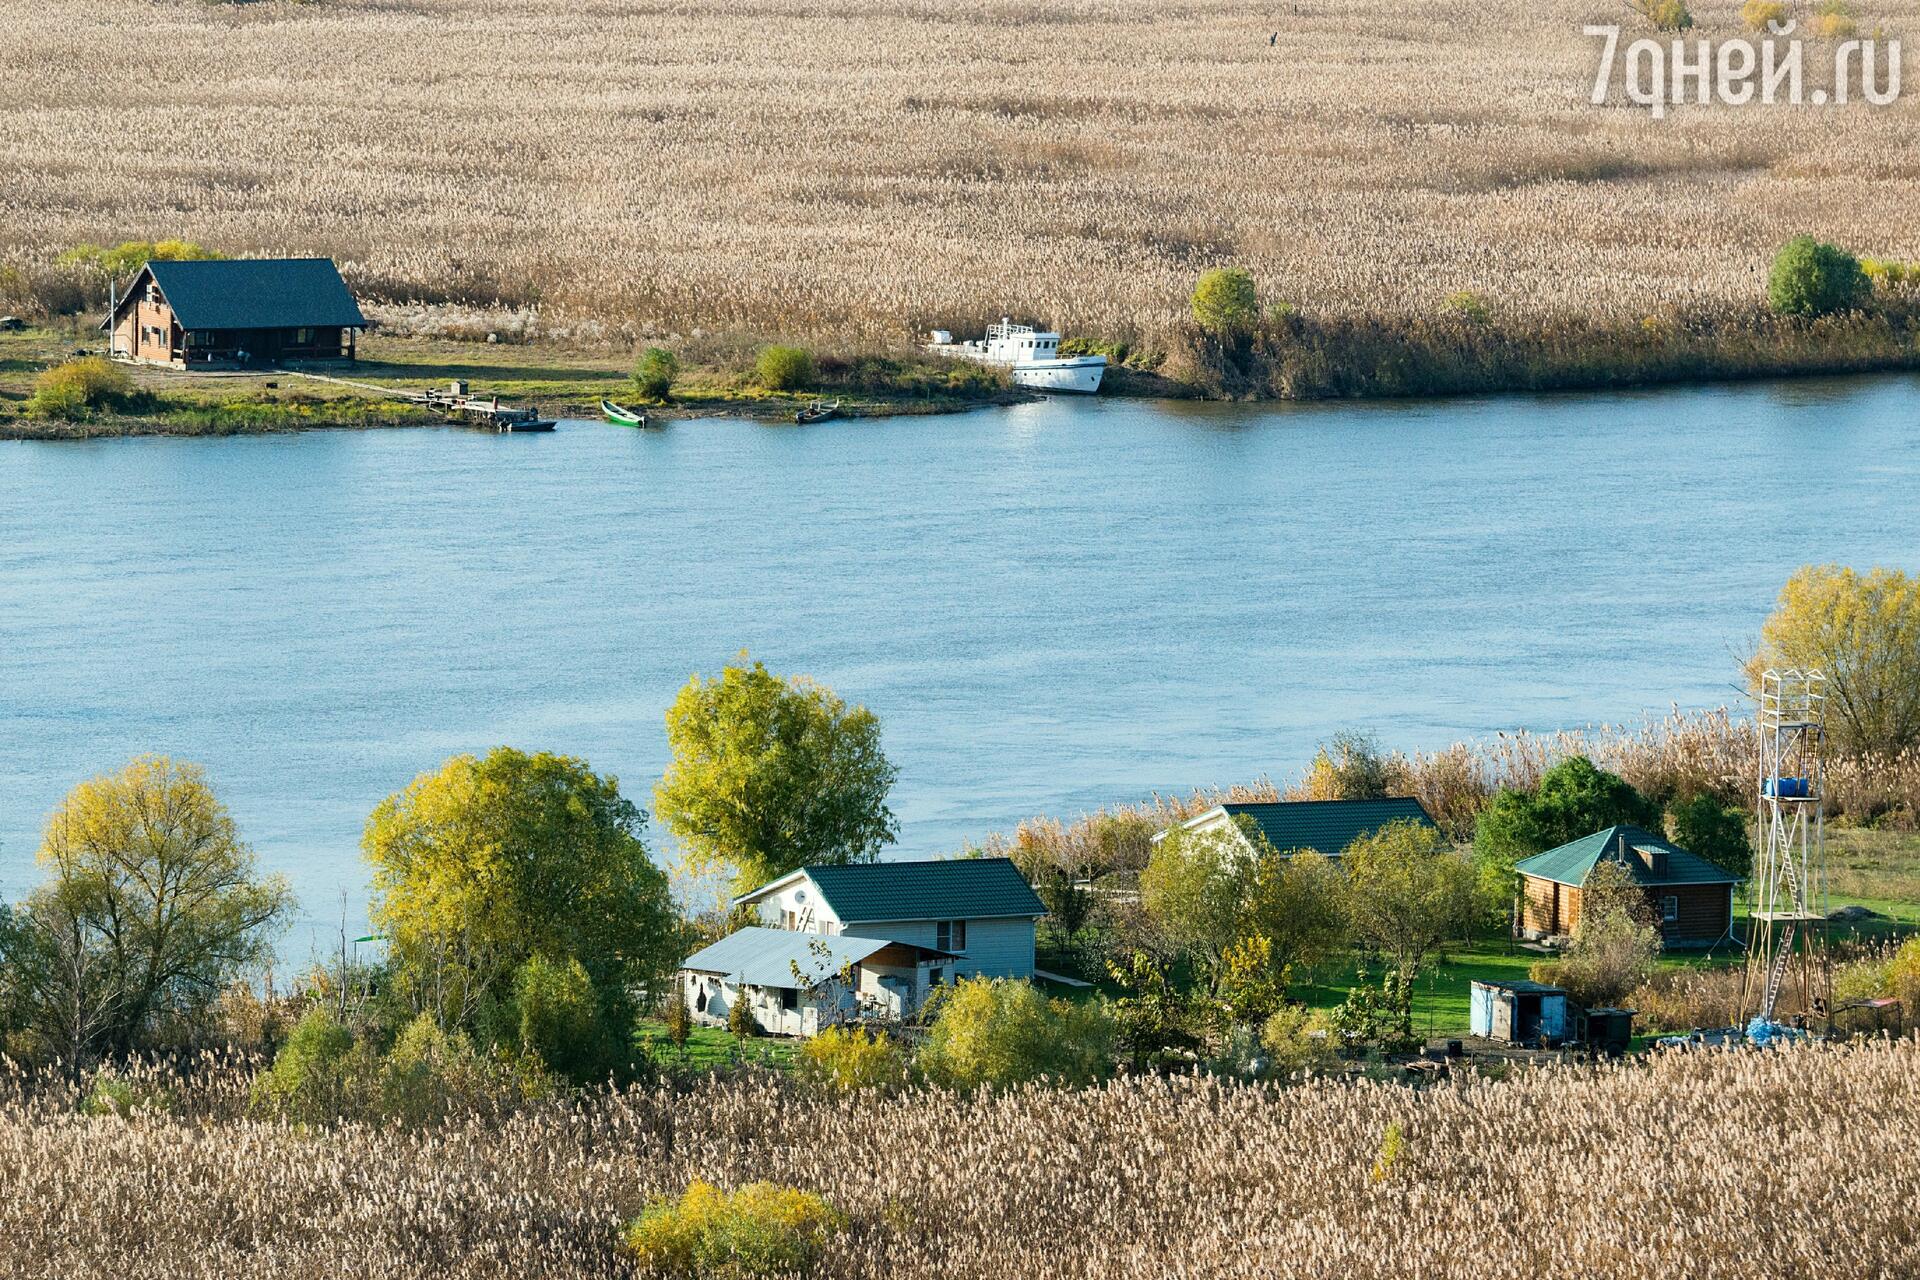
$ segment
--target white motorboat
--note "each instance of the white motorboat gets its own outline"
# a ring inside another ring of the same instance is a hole
[[[929,352],[1008,368],[1013,384],[1035,390],[1089,394],[1098,392],[1107,363],[1104,355],[1062,356],[1058,354],[1059,333],[1037,331],[1031,326],[1013,324],[1005,316],[999,324],[989,326],[984,339],[955,342],[950,331],[934,330],[927,348]]]

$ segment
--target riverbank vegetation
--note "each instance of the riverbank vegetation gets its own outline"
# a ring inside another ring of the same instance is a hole
[[[205,252],[333,255],[385,333],[606,349],[626,367],[646,345],[683,353],[712,340],[811,347],[824,375],[832,349],[903,352],[935,326],[971,334],[1008,311],[1133,355],[1114,386],[1244,396],[1337,396],[1560,387],[1912,366],[1915,332],[1904,306],[1812,319],[1774,317],[1765,285],[1775,251],[1807,231],[1881,264],[1920,260],[1901,175],[1917,161],[1902,109],[1683,106],[1663,120],[1618,101],[1591,105],[1593,12],[1569,1],[1481,6],[1440,21],[1387,0],[1359,0],[1266,18],[1219,0],[1160,14],[1082,5],[958,4],[929,20],[879,3],[712,5],[663,23],[646,14],[531,0],[509,12],[471,0],[242,6],[168,5],[141,15],[84,0],[47,24],[22,0],[0,0],[0,17],[24,35],[0,55],[0,145],[16,158],[0,221],[0,315],[97,310],[105,285],[73,247],[177,239]],[[88,114],[186,102],[210,118],[248,118],[215,161],[185,154],[170,131],[105,134],[83,126]],[[1188,307],[1195,279],[1222,266],[1246,270],[1266,298],[1246,351],[1224,350]],[[301,84],[268,88],[248,72],[291,47],[330,51]],[[1691,38],[1744,37],[1741,14],[1725,4],[1693,6]],[[312,101],[368,101],[378,85],[380,108],[314,127]],[[552,85],[595,69],[570,111],[549,111]],[[1880,8],[1873,22],[1896,36],[1908,7]],[[475,48],[486,50],[488,74],[469,77]]]
[[[1912,1040],[1762,1053],[1664,1054],[1647,1063],[1512,1072],[1421,1090],[1339,1082],[1299,1084],[1285,1093],[1203,1077],[1136,1077],[1090,1089],[839,1091],[758,1073],[618,1091],[465,1103],[431,1125],[291,1124],[258,1115],[245,1069],[126,1073],[71,1082],[13,1075],[0,1080],[0,1171],[25,1193],[0,1204],[0,1275],[159,1273],[182,1278],[353,1272],[394,1277],[804,1275],[841,1280],[918,1275],[1160,1279],[1174,1258],[1189,1272],[1225,1280],[1289,1271],[1374,1276],[1481,1277],[1491,1256],[1518,1272],[1567,1271],[1623,1280],[1669,1274],[1681,1249],[1688,1274],[1708,1280],[1750,1274],[1757,1250],[1781,1273],[1903,1275],[1920,1266],[1920,1248],[1906,1227],[1920,1178],[1920,1046]],[[1785,1142],[1801,1149],[1792,1183],[1729,1173],[1727,1150],[1776,1150]],[[1837,1233],[1804,1212],[1807,1202],[1845,1205],[1850,1229]]]

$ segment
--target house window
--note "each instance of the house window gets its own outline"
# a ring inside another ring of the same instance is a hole
[[[299,346],[311,345],[313,338],[313,330],[309,328],[300,328],[295,330],[294,337],[294,345]]]
[[[938,921],[936,927],[936,948],[943,951],[964,952],[967,944],[966,920]]]
[[[798,990],[791,988],[781,988],[781,1009],[789,1011],[798,1009]]]
[[[935,987],[944,985],[946,972],[944,968],[935,967],[929,970],[928,979],[930,986]]]
[[[1661,918],[1664,923],[1674,923],[1678,921],[1679,915],[1679,901],[1677,896],[1670,895],[1661,897]]]

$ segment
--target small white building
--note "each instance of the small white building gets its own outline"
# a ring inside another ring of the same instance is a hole
[[[736,932],[682,962],[681,981],[696,1019],[723,1023],[733,1000],[745,989],[764,1030],[805,1036],[846,1017],[901,1018],[915,1013],[932,989],[969,977],[1032,978],[1035,967],[1035,929],[1047,909],[1016,867],[1005,858],[961,858],[802,868],[736,898],[735,906],[751,907],[762,923]]]

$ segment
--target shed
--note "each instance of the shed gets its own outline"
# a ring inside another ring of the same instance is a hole
[[[102,327],[109,332],[109,351],[118,358],[179,368],[237,366],[291,360],[354,360],[357,335],[368,323],[330,258],[173,261],[146,262],[124,293],[116,292]]]
[[[702,1023],[723,1025],[734,1002],[746,999],[760,1028],[776,1034],[809,1035],[834,1022],[866,1017],[901,1018],[913,1013],[934,981],[930,975],[955,962],[953,953],[891,939],[813,933],[749,925],[688,956],[681,964],[680,983],[693,1017]]]
[[[1733,889],[1741,878],[1645,829],[1621,823],[1518,862],[1522,893],[1516,920],[1518,932],[1529,940],[1571,934],[1579,922],[1583,887],[1597,865],[1604,860],[1620,864],[1646,894],[1649,914],[1658,924],[1666,947],[1711,946],[1731,936]]]
[[[1512,1044],[1550,1046],[1565,1040],[1567,1029],[1567,996],[1563,989],[1528,980],[1498,981],[1473,980],[1470,991],[1470,1030],[1474,1035]]]

